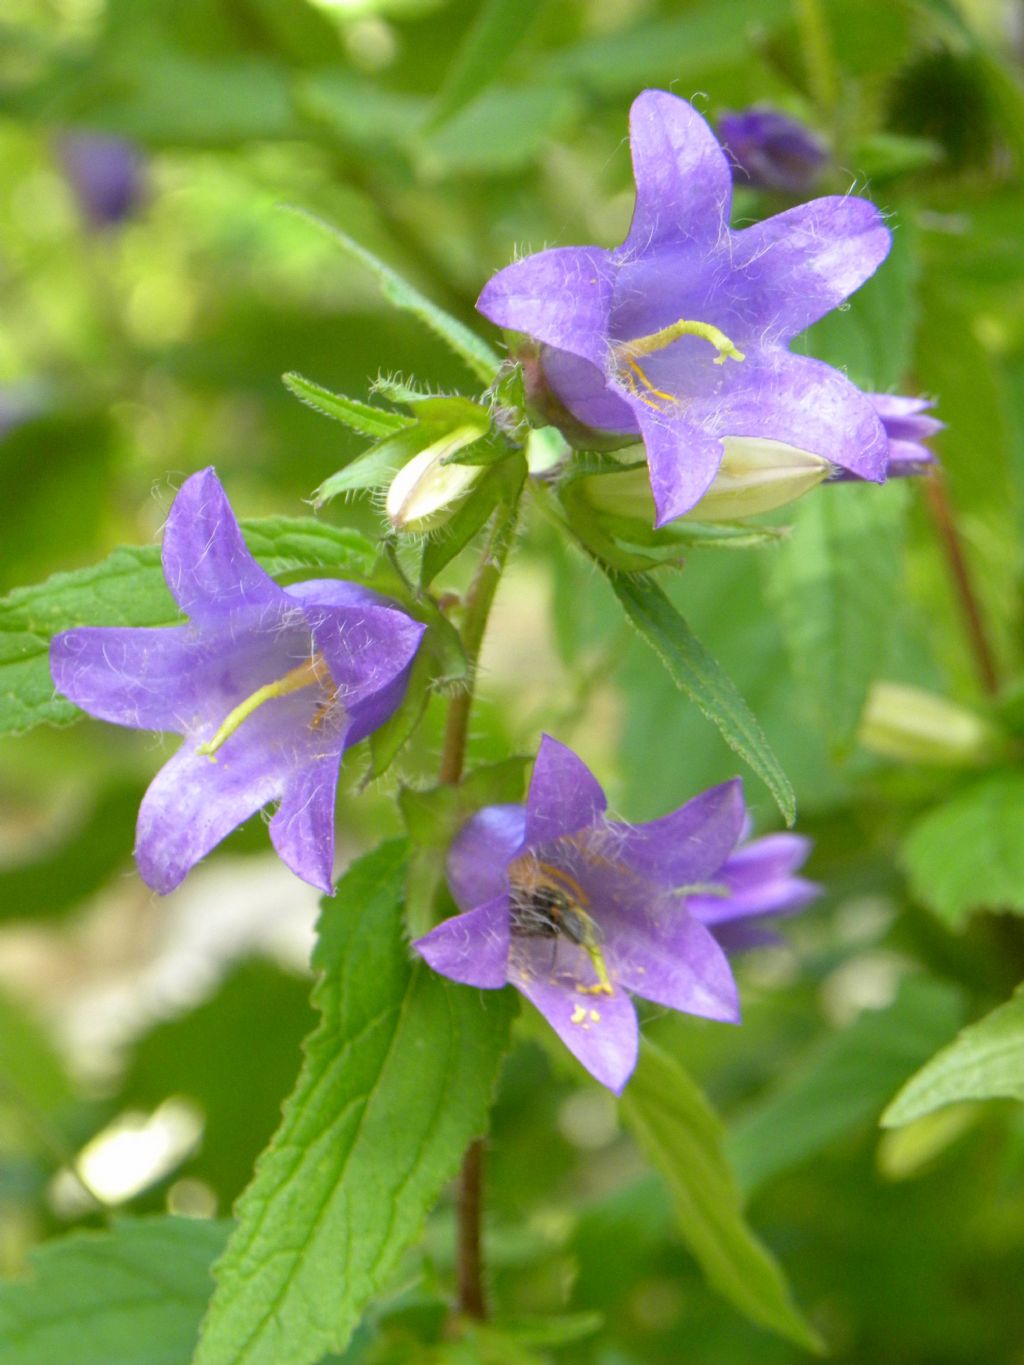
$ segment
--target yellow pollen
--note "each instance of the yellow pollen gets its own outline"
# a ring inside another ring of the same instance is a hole
[[[196,752],[215,761],[215,754],[222,746],[259,707],[273,698],[285,696],[315,684],[332,683],[332,678],[327,663],[319,653],[310,660],[291,670],[282,677],[258,689],[232,709],[212,738],[197,746]],[[320,722],[314,717],[314,723]]]
[[[592,1022],[599,1023],[601,1020],[601,1015],[597,1010],[591,1009],[589,1012],[589,1017]]]
[[[587,1011],[582,1005],[577,1005],[574,1010],[570,1018],[570,1022],[577,1025],[582,1024],[587,1017]]]

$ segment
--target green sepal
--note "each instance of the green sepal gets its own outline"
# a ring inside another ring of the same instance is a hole
[[[388,485],[402,466],[416,454],[427,446],[432,438],[418,422],[388,436],[357,456],[348,464],[327,478],[313,493],[314,506],[319,508],[341,494],[374,489]]]
[[[501,503],[512,505],[517,498],[525,478],[525,464],[520,457],[505,459],[483,476],[451,518],[425,546],[421,562],[420,585],[425,589],[447,565],[468,545],[483,526],[494,509]]]
[[[328,417],[339,422],[360,435],[383,438],[413,424],[414,419],[335,393],[295,372],[282,375],[282,382],[303,404]]]

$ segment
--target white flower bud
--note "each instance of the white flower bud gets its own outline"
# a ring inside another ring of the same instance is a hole
[[[858,739],[864,747],[879,755],[904,761],[943,766],[973,766],[987,762],[999,749],[999,735],[990,724],[977,714],[944,698],[911,686],[879,681],[871,689],[861,719]]]
[[[484,435],[479,426],[465,425],[452,431],[417,454],[395,474],[388,491],[385,504],[387,515],[396,531],[425,532],[443,524],[483,471],[483,466],[442,463],[445,459]]]
[[[684,518],[700,522],[734,521],[777,508],[795,500],[813,488],[828,476],[832,467],[824,458],[781,442],[759,438],[725,437],[722,463],[713,482],[703,497]],[[653,523],[655,514],[647,470],[637,469],[618,474],[604,475],[588,480],[588,498],[593,505],[623,516],[634,516]],[[642,459],[644,448],[639,446],[619,453],[627,458],[634,453]]]

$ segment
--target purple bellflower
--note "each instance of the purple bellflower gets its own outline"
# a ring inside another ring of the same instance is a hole
[[[525,805],[487,806],[470,819],[454,840],[448,859],[448,882],[462,913],[442,923],[413,945],[433,969],[457,981],[486,989],[512,984],[536,1006],[571,1051],[602,1084],[619,1093],[636,1065],[638,1024],[630,996],[634,994],[669,1008],[723,1021],[739,1021],[737,988],[724,951],[690,904],[694,895],[732,907],[722,918],[738,921],[788,905],[794,895],[792,850],[751,848],[733,853],[744,827],[745,809],[739,779],[708,790],[665,818],[637,826],[607,820],[605,794],[582,760],[555,739],[543,736]]]
[[[98,230],[117,227],[135,215],[145,195],[143,160],[138,148],[131,142],[123,138],[83,131],[68,131],[56,140],[59,160],[85,219],[92,228]]]
[[[717,895],[696,893],[686,899],[689,912],[709,928],[721,946],[730,953],[777,942],[779,937],[764,927],[762,922],[793,915],[821,895],[822,887],[796,874],[810,853],[811,840],[792,834],[774,834],[740,844],[715,875]]]
[[[924,442],[945,428],[945,423],[927,414],[935,402],[923,397],[869,393],[867,396],[882,421],[887,441],[886,464],[886,478],[917,476],[927,474],[936,464],[935,456]],[[831,477],[832,482],[857,481],[858,475],[838,469]]]
[[[818,180],[828,160],[828,152],[819,138],[802,123],[777,110],[754,106],[741,111],[724,113],[718,119],[718,136],[731,160],[736,185],[800,196],[809,192]]]
[[[384,722],[400,703],[424,627],[361,586],[335,579],[303,581],[285,588],[276,584],[252,558],[215,472],[207,468],[186,480],[169,511],[161,556],[166,582],[189,624],[162,628],[78,628],[56,635],[51,646],[51,671],[57,688],[90,715],[132,728],[176,732],[186,740],[148,787],[138,817],[135,856],[143,880],[159,893],[168,893],[229,832],[270,801],[279,803],[268,830],[277,853],[296,875],[327,893],[332,891],[335,789],[342,753]]]
[[[729,161],[708,125],[686,101],[652,89],[639,95],[631,110],[631,144],[637,203],[624,245],[612,251],[593,246],[550,249],[511,264],[488,282],[476,306],[487,318],[538,342],[544,382],[576,420],[590,428],[644,439],[659,527],[691,510],[709,488],[721,463],[724,437],[761,437],[816,454],[862,478],[881,483],[886,475],[887,441],[881,420],[870,400],[835,368],[787,350],[792,339],[840,303],[871,276],[890,250],[890,235],[874,205],[855,197],[823,197],[737,232],[728,228],[732,185]]]

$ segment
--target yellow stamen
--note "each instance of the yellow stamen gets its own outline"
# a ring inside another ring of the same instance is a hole
[[[311,660],[291,670],[282,677],[258,689],[232,709],[212,738],[198,746],[196,752],[215,761],[214,755],[222,746],[259,707],[273,698],[285,696],[313,685],[333,682],[326,661],[317,653]]]
[[[582,945],[590,958],[599,981],[594,985],[578,987],[579,993],[589,995],[613,995],[614,993],[600,948],[595,944],[587,942]]]
[[[584,1022],[587,1016],[587,1010],[582,1006],[577,1004],[570,1018],[570,1022],[578,1025]]]
[[[628,387],[644,402],[655,409],[658,405],[653,398],[660,398],[671,402],[675,401],[672,395],[655,387],[650,381],[635,360],[629,358],[626,362],[630,370],[634,372],[636,379],[630,374],[624,371],[623,375]],[[648,397],[639,391],[636,385],[638,379],[640,384],[652,397]]]

